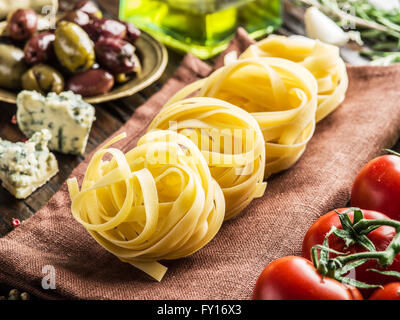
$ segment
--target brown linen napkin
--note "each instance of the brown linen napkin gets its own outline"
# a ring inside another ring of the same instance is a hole
[[[335,112],[320,123],[314,136],[301,160],[291,169],[270,179],[265,195],[255,201],[237,218],[224,224],[214,240],[198,252],[188,258],[164,262],[170,268],[161,283],[157,283],[142,272],[129,265],[120,261],[97,244],[71,216],[69,198],[65,184],[46,206],[18,228],[0,240],[0,282],[4,282],[46,298],[121,299],[249,299],[257,276],[269,261],[283,256],[300,254],[302,238],[308,228],[317,217],[332,209],[344,206],[348,202],[351,185],[356,173],[367,161],[395,143],[400,133],[400,89],[400,66],[387,67],[348,67],[350,83],[345,102]],[[208,74],[212,69],[199,60],[189,55],[163,89],[140,107],[121,130],[128,132],[128,138],[118,144],[126,151],[133,147],[163,103],[183,85]],[[45,290],[41,288],[42,268],[47,265],[54,266],[56,273],[56,290]],[[233,46],[242,50],[251,42],[244,33],[240,33]],[[71,176],[82,177],[88,160],[75,169]]]

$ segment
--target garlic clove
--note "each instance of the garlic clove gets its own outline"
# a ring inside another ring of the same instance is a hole
[[[306,32],[307,36],[313,39],[317,39],[326,43],[339,46],[346,44],[349,40],[348,34],[341,29],[336,23],[323,13],[314,7],[311,7],[306,10],[305,15],[305,22]]]

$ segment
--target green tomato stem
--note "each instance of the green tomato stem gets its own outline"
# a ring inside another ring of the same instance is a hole
[[[346,256],[342,257],[338,257],[335,259],[339,261],[343,264],[346,264],[352,261],[366,259],[375,259],[380,261],[386,255],[386,251],[382,251],[378,252],[364,252],[353,254]]]
[[[316,269],[321,275],[330,277],[340,281],[344,280],[344,275],[350,270],[359,266],[372,259],[376,260],[381,267],[387,267],[392,264],[397,254],[400,254],[400,222],[395,220],[385,219],[368,220],[363,217],[361,209],[355,208],[351,208],[341,214],[346,214],[348,219],[340,218],[342,224],[343,230],[350,229],[356,238],[366,237],[366,234],[376,229],[381,226],[389,226],[395,228],[396,234],[390,243],[384,251],[378,251],[372,250],[346,255],[329,248],[328,238],[337,230],[334,226],[326,235],[323,244],[314,246],[311,251],[312,261]],[[352,281],[352,285],[361,288],[372,288],[376,286],[361,282],[356,280]],[[354,211],[354,223],[352,224],[347,214],[348,211]],[[331,260],[329,257],[329,252],[337,254],[337,256]],[[318,250],[322,251],[318,258]],[[361,211],[361,218],[359,212],[356,211]]]
[[[356,231],[364,230],[370,226],[381,226],[385,225],[393,227],[396,229],[396,234],[390,243],[384,251],[374,252],[363,252],[349,255],[345,256],[340,256],[335,259],[343,264],[343,265],[352,261],[363,259],[376,259],[381,266],[386,267],[391,265],[395,259],[396,255],[400,253],[400,222],[392,220],[384,220],[380,219],[378,220],[361,220],[353,226]]]
[[[398,221],[386,219],[382,219],[370,220],[363,219],[354,225],[353,227],[357,232],[361,232],[361,231],[366,229],[371,226],[385,226],[383,225],[394,227],[398,233],[400,230],[400,222]]]

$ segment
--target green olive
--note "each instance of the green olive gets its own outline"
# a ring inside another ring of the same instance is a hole
[[[23,89],[28,90],[34,90],[43,94],[51,92],[61,93],[64,89],[64,80],[62,75],[58,71],[51,67],[47,65],[43,64],[39,64],[34,66],[25,73],[22,77],[22,85]]]
[[[20,89],[21,78],[22,74],[26,71],[28,67],[24,61],[24,51],[12,45],[0,44],[0,87],[10,89]]]
[[[75,73],[85,71],[91,68],[95,60],[94,46],[93,43],[86,32],[76,24],[62,20],[59,24],[55,32],[55,38],[54,47],[57,58],[62,65],[71,72]]]

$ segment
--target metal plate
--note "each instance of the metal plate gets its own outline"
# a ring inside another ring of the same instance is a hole
[[[121,85],[117,85],[109,92],[102,95],[84,98],[88,103],[95,104],[122,98],[129,96],[145,88],[160,78],[166,67],[168,59],[167,51],[163,44],[162,44],[146,33],[142,32],[141,36],[135,44],[136,50],[142,64],[142,69],[141,74],[133,78],[127,82]],[[16,93],[2,89],[0,89],[0,101],[16,104]]]

